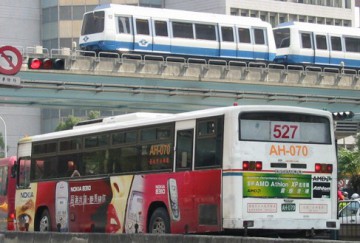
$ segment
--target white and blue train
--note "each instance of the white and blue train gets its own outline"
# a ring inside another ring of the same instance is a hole
[[[277,54],[274,62],[288,64],[303,64],[327,66],[339,67],[360,68],[360,29],[356,28],[336,26],[297,22],[291,22],[282,24],[273,29],[277,50]]]
[[[271,25],[257,18],[241,17],[176,10],[151,8],[123,5],[108,4],[98,6],[91,12],[85,13],[79,44],[82,50],[99,52],[114,51],[122,53],[148,53],[174,56],[178,55],[192,57],[235,59],[272,61],[275,57],[276,51]]]
[[[192,57],[212,59],[232,59],[250,61],[272,62],[281,64],[314,65],[351,68],[360,69],[360,29],[355,28],[294,22],[284,23],[273,29],[270,24],[257,18],[234,16],[165,9],[140,7],[127,5],[107,4],[98,6],[93,11],[85,13],[79,43],[82,50],[86,51],[152,54],[167,56],[175,56]]]

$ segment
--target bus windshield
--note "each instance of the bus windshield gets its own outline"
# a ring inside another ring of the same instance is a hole
[[[248,112],[246,113],[242,113],[239,118],[240,134],[239,136],[240,140],[255,141],[261,141],[265,142],[274,141],[298,143],[331,144],[330,127],[330,123],[328,119],[324,117],[316,116],[312,115],[296,114],[276,112]]]
[[[86,35],[91,34],[100,33],[104,31],[104,11],[99,11],[97,12],[92,12],[85,14],[82,28],[81,33],[81,35]]]

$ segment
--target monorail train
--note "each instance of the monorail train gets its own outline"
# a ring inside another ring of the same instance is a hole
[[[277,55],[274,62],[288,64],[309,64],[314,65],[343,67],[356,68],[360,68],[360,29],[356,28],[336,26],[325,25],[309,23],[292,22],[288,23],[284,23],[275,28],[273,30],[277,49]]]
[[[155,53],[163,55],[178,55],[190,57],[218,58],[272,61],[275,57],[276,51],[271,25],[257,18],[243,17],[175,10],[111,4],[97,6],[92,12],[85,13],[79,43],[82,50],[99,52],[116,51],[122,53]]]
[[[273,29],[270,24],[258,18],[202,13],[178,10],[163,9],[111,4],[97,6],[93,11],[84,14],[83,24],[79,42],[81,50],[87,51],[104,52],[133,53],[204,58],[211,59],[232,59],[250,61],[272,62],[281,64],[314,65],[351,68],[360,69],[360,29],[356,28],[295,22],[284,23]]]

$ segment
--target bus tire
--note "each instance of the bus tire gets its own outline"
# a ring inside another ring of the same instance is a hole
[[[51,220],[49,212],[47,209],[44,209],[41,214],[41,216],[39,220],[38,221],[38,225],[37,227],[38,231],[43,232],[47,232],[51,231]]]
[[[155,209],[151,216],[149,223],[149,233],[158,234],[170,233],[170,218],[168,213],[166,209],[162,207]]]

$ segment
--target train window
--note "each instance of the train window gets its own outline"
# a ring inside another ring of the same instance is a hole
[[[265,39],[264,30],[262,29],[254,29],[255,44],[257,44],[264,45],[265,43]]]
[[[173,22],[172,23],[173,33],[173,37],[184,38],[188,38],[193,39],[194,37],[193,29],[193,25],[191,23]]]
[[[149,24],[148,20],[144,19],[136,19],[136,28],[137,34],[146,35],[150,35]]]
[[[302,48],[311,49],[312,49],[311,34],[309,33],[301,33]]]
[[[327,46],[326,36],[324,35],[316,35],[316,45],[317,49],[323,50],[327,50],[328,49]]]
[[[346,37],[345,39],[346,51],[351,52],[355,52],[360,53],[360,38]]]
[[[231,27],[223,27],[225,26],[221,27],[222,41],[227,42],[234,42],[234,35],[233,28]]]
[[[209,40],[216,40],[216,36],[215,27],[214,25],[200,24],[195,24],[195,27],[196,39]]]
[[[160,21],[156,20],[155,22],[154,20],[155,31],[155,35],[158,36],[162,36],[167,37],[168,35],[167,22],[165,21]]]
[[[286,28],[282,29],[278,29],[274,30],[274,36],[277,49],[278,48],[285,48],[290,46],[290,30],[289,28]]]
[[[342,46],[341,39],[340,37],[336,37],[332,36],[331,39],[331,49],[334,51],[342,51]]]
[[[242,43],[251,43],[250,32],[250,30],[245,28],[238,28],[239,42]]]
[[[118,19],[118,23],[119,33],[127,34],[131,34],[132,32],[131,33],[130,23],[130,19],[129,17],[119,16]]]
[[[104,31],[104,11],[97,11],[99,12],[94,12],[88,13],[85,15],[81,32],[82,35],[86,35],[90,34],[99,33]]]

